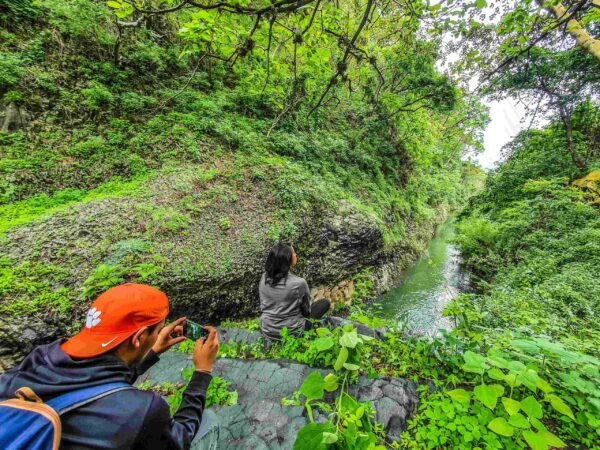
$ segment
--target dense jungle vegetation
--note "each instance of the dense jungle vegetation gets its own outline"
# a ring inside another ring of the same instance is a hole
[[[246,255],[279,240],[298,240],[313,218],[333,210],[342,217],[349,205],[373,223],[389,252],[417,254],[433,229],[451,213],[460,210],[457,241],[474,290],[454,298],[445,311],[456,326],[435,338],[409,337],[394,325],[361,312],[360,300],[372,293],[374,267],[351,267],[357,288],[350,318],[373,327],[391,327],[384,341],[361,336],[351,325],[336,329],[317,328],[300,339],[285,335],[281,343],[266,351],[259,345],[222,346],[221,357],[288,358],[334,371],[325,377],[314,371],[287,404],[305,405],[311,423],[300,431],[295,449],[437,449],[600,448],[600,294],[596,282],[600,273],[600,58],[599,1],[526,1],[264,0],[198,1],[186,0],[5,0],[0,8],[0,323],[45,318],[73,331],[90,299],[106,288],[130,279],[160,285],[176,303],[179,293],[167,280],[184,281],[196,274],[225,276],[238,267],[229,254]],[[359,375],[408,377],[420,382],[421,404],[399,443],[387,439],[369,403],[358,403],[346,391]],[[488,174],[483,192],[475,193],[483,173],[464,156],[482,149],[482,133],[488,119],[480,97],[515,97],[527,107],[530,126],[505,148],[501,166]],[[236,401],[221,378],[210,394],[213,403]],[[85,233],[77,228],[81,213],[110,220]],[[56,225],[82,233],[62,248]],[[460,56],[443,72],[438,68],[452,50]],[[312,422],[315,407],[327,414],[327,422]],[[193,241],[197,223],[209,233]],[[260,221],[246,211],[257,211],[269,220]],[[326,392],[336,392],[333,402],[325,402]],[[172,404],[181,392],[171,386]],[[255,330],[255,320],[240,325]],[[492,23],[482,15],[490,9]]]

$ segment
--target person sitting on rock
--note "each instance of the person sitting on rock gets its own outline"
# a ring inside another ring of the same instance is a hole
[[[262,335],[271,340],[279,340],[281,330],[286,327],[291,334],[299,336],[303,331],[311,328],[313,323],[309,319],[320,319],[330,310],[330,302],[324,298],[311,304],[309,287],[306,281],[290,272],[291,268],[297,264],[297,256],[292,246],[285,244],[277,244],[269,252],[265,266],[265,272],[260,280],[259,289],[261,316],[260,322]]]
[[[55,405],[58,398],[72,398],[71,393],[80,392],[84,401],[89,392],[96,392],[73,410],[61,414],[62,431],[61,450],[80,449],[189,449],[192,440],[200,430],[207,389],[211,380],[211,371],[219,346],[217,331],[207,326],[208,338],[196,341],[193,356],[195,370],[183,395],[181,405],[172,418],[168,404],[159,394],[131,386],[135,379],[157,362],[160,354],[186,339],[183,335],[184,317],[164,326],[169,310],[169,300],[163,292],[146,285],[128,283],[109,289],[97,298],[88,312],[83,330],[68,340],[61,339],[49,344],[37,347],[19,365],[0,376],[0,400],[21,397],[25,391],[35,399]],[[97,394],[108,386],[113,390]]]

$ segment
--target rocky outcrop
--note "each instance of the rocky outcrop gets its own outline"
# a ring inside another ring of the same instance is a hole
[[[83,296],[84,287],[96,286],[99,293],[116,280],[94,270],[103,265],[118,268],[117,280],[146,282],[164,290],[170,296],[173,315],[184,315],[204,323],[216,323],[225,318],[247,317],[258,313],[258,285],[267,252],[273,241],[272,230],[277,226],[281,210],[264,181],[256,180],[248,169],[235,176],[210,174],[228,174],[227,163],[221,162],[217,169],[211,164],[164,170],[127,195],[79,203],[43,219],[9,230],[0,240],[0,255],[20,270],[24,282],[15,286],[32,285],[36,290],[9,293],[0,299],[0,313],[24,302],[27,307],[6,316],[7,323],[19,317],[18,323],[28,325],[3,327],[3,338],[0,342],[0,367],[12,366],[36,345],[76,331],[93,295]],[[315,207],[296,219],[293,243],[300,259],[295,272],[306,278],[310,286],[317,287],[315,297],[325,296],[336,302],[348,303],[353,291],[353,277],[367,267],[372,268],[375,291],[385,289],[395,274],[413,260],[418,250],[409,246],[386,246],[375,219],[347,202],[340,202],[336,208]],[[434,230],[434,222],[416,231],[412,241],[428,240]],[[46,298],[55,299],[57,295],[64,306],[59,308]],[[145,276],[139,275],[149,266],[153,269]],[[33,338],[23,337],[24,329]]]
[[[283,406],[280,399],[290,396],[299,389],[304,380],[312,371],[318,370],[324,374],[328,372],[292,362],[275,360],[243,360],[219,359],[215,365],[213,373],[231,382],[230,388],[238,391],[238,404],[233,406],[216,406],[210,407],[217,419],[219,429],[216,449],[292,449],[298,431],[309,422],[304,408],[299,406]],[[415,383],[406,380],[391,378],[371,379],[360,377],[358,383],[350,387],[349,393],[362,401],[371,401],[376,411],[376,420],[384,425],[388,438],[397,440],[406,426],[406,422],[416,410],[419,400]],[[137,382],[154,385],[183,382],[181,371],[192,364],[188,355],[176,352],[168,352],[161,357],[161,361],[140,378]],[[202,441],[196,440],[192,446],[195,450],[207,448]],[[315,420],[326,420],[317,414]]]
[[[591,172],[585,176],[572,182],[572,185],[578,188],[584,192],[584,194],[592,205],[600,206],[600,168]]]

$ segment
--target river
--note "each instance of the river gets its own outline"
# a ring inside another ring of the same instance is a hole
[[[450,242],[455,233],[454,219],[450,219],[439,227],[435,235],[417,262],[402,273],[391,289],[374,302],[371,308],[379,316],[397,321],[400,325],[405,324],[407,331],[417,334],[436,335],[439,328],[450,329],[452,325],[449,319],[440,315],[450,299],[457,295],[465,284],[465,277],[460,268],[460,255],[457,249]]]

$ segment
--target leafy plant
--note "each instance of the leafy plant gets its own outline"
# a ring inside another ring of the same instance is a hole
[[[295,405],[300,404],[300,399],[304,399],[304,406],[309,414],[310,423],[299,431],[294,445],[294,449],[363,449],[381,450],[385,449],[385,445],[380,445],[383,441],[382,426],[373,422],[374,410],[370,402],[359,402],[344,391],[348,374],[345,374],[341,387],[338,376],[330,373],[324,377],[318,372],[312,372],[304,381],[299,391],[295,393],[291,399],[283,399],[282,404],[287,405]],[[317,406],[329,414],[329,419],[323,423],[314,422],[313,408]],[[325,392],[333,392],[341,389],[332,406],[323,401]]]
[[[207,408],[213,405],[233,406],[237,404],[238,394],[236,390],[229,390],[231,383],[221,377],[213,376],[206,393],[205,406]],[[183,394],[188,384],[177,386],[167,383],[158,387],[159,391],[162,395],[167,395],[167,401],[171,410],[171,414],[175,414],[179,407],[182,401]],[[194,372],[194,368],[182,369],[184,380],[188,381],[192,376]]]
[[[119,265],[102,264],[97,267],[94,270],[86,280],[85,279],[83,294],[85,298],[92,298],[98,294],[108,289],[121,283],[125,280],[125,275],[128,271]]]

